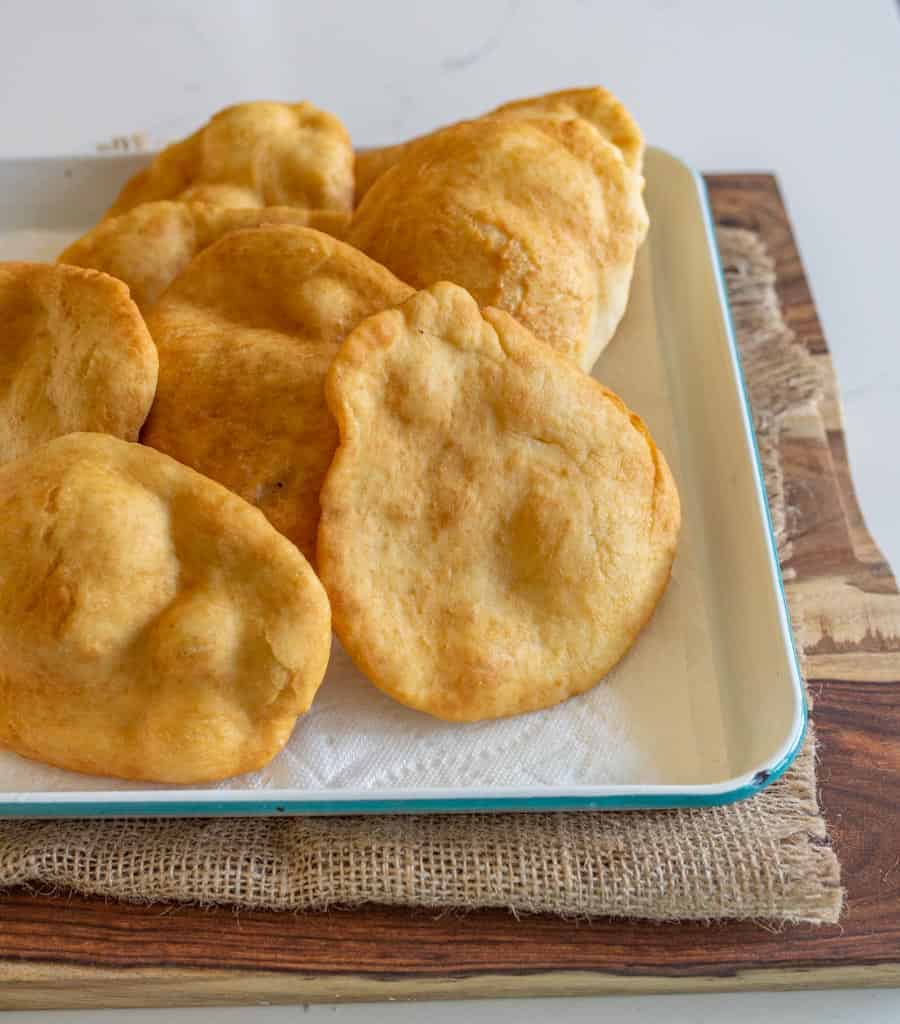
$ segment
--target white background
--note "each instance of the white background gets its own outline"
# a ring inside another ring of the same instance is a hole
[[[852,465],[865,516],[890,561],[900,567],[900,478],[894,453],[900,429],[900,257],[900,20],[890,0],[654,0],[591,2],[491,0],[332,2],[65,2],[0,0],[0,157],[90,152],[113,136],[143,131],[152,147],[189,131],[224,104],[251,98],[310,99],[342,117],[359,145],[389,142],[515,97],[570,85],[600,82],[615,90],[635,112],[648,138],[704,170],[775,170],[779,176],[842,387]],[[581,1020],[712,1021],[727,1017],[735,1024],[769,1016],[785,1021],[895,1021],[900,1018],[900,992],[650,998],[471,1005],[466,1020]],[[423,1009],[396,1006],[312,1010],[303,1020],[417,1020]],[[288,1021],[301,1011],[187,1011],[177,1017],[192,1021]],[[163,1019],[161,1014],[97,1013],[97,1021]],[[427,1009],[434,1024],[464,1015],[451,1004]],[[34,1020],[76,1020],[72,1013]]]

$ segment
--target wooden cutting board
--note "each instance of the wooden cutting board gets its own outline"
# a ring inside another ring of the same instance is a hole
[[[796,508],[788,600],[804,602],[806,626],[798,641],[807,655],[816,726],[821,745],[820,785],[848,893],[847,913],[838,927],[795,927],[776,932],[748,924],[662,926],[613,920],[584,924],[543,917],[519,919],[497,910],[445,916],[378,907],[344,912],[293,914],[128,905],[18,891],[0,895],[0,1008],[175,1005],[326,1000],[643,992],[900,984],[900,598],[893,575],[865,528],[850,482],[839,406],[829,357],[774,177],[736,174],[707,177],[717,223],[756,230],[777,262],[778,286],[786,320],[822,366],[829,395],[819,415],[799,414],[786,426],[782,453],[789,503]]]

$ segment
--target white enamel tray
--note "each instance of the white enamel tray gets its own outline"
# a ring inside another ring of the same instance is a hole
[[[449,726],[394,704],[363,680],[337,646],[322,690],[284,751],[265,771],[201,789],[168,788],[100,779],[51,769],[0,751],[0,816],[327,814],[486,810],[609,809],[714,805],[752,796],[784,771],[800,747],[806,724],[806,705],[789,626],[754,437],[702,178],[679,160],[651,148],[646,161],[646,196],[652,227],[638,261],[628,314],[595,371],[644,418],[671,463],[682,497],[684,527],[671,585],[646,631],[618,668],[594,690],[549,711],[497,723]],[[0,258],[52,258],[62,245],[98,219],[124,180],[147,162],[144,156],[0,161]]]

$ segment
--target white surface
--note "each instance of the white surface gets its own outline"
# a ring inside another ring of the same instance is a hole
[[[461,1020],[469,1024],[521,1024],[550,1021],[566,1024],[678,1024],[682,1021],[691,1024],[757,1024],[761,1021],[794,1024],[895,1024],[900,1018],[900,990],[839,991],[626,997],[441,1002],[428,1005],[395,1002],[375,1004],[330,1004],[264,1008],[254,1007],[204,1008],[172,1010],[140,1010],[13,1012],[3,1016],[4,1023],[15,1024],[156,1024],[163,1020],[185,1024],[293,1024],[416,1024],[455,1024]]]
[[[277,802],[416,798],[489,798],[493,796],[606,797],[657,792],[663,803],[679,794],[727,793],[748,785],[757,772],[774,768],[799,741],[804,699],[797,674],[739,381],[736,374],[713,245],[695,174],[673,156],[651,148],[645,160],[646,196],[652,227],[639,257],[626,316],[594,372],[643,416],[678,480],[685,521],[667,594],[635,646],[599,687],[549,710],[510,719],[465,725],[445,723],[399,705],[368,684],[336,641],[325,681],[309,713],[300,720],[285,750],[262,771],[192,791],[73,774],[0,751],[1,799],[59,794],[77,815],[80,800],[193,801],[264,797]],[[56,195],[58,185],[27,195],[26,184],[32,180],[66,181],[67,160],[47,159],[28,163],[0,160],[0,194],[18,198],[16,216],[40,218]],[[77,225],[83,209],[105,206],[110,158],[81,158],[77,174],[82,190],[60,214],[62,224]],[[81,230],[67,236],[55,231],[16,230],[0,234],[0,259],[39,259],[54,255]],[[102,184],[90,185],[102,170]]]
[[[568,2],[458,0],[445,4],[359,0],[353,3],[75,3],[34,0],[0,7],[0,90],[3,118],[0,155],[87,152],[113,135],[145,131],[151,146],[192,128],[219,105],[251,96],[308,97],[343,116],[360,144],[386,142],[515,96],[576,83],[603,81],[627,99],[651,140],[681,154],[703,169],[775,169],[779,176],[842,385],[854,477],[869,524],[888,557],[900,567],[900,477],[888,439],[900,435],[900,346],[896,341],[900,158],[897,105],[900,94],[900,24],[891,0],[687,0]],[[898,993],[862,992],[540,1003],[515,1010],[513,1004],[428,1007],[432,1020],[606,1019],[653,1021],[897,1021],[900,1011]],[[393,1021],[416,1018],[418,1010],[394,1006],[311,1010],[307,1019]],[[298,1020],[299,1009],[237,1012],[233,1020]],[[229,1011],[201,1011],[179,1018],[225,1022]],[[130,1018],[113,1013],[82,1016],[104,1022]],[[138,1019],[174,1019],[165,1011]]]

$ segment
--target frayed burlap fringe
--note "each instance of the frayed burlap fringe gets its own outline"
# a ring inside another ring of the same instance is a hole
[[[765,476],[774,531],[781,561],[786,562],[790,556],[790,544],[787,538],[788,509],[786,503],[778,444],[781,420],[786,414],[821,398],[821,382],[814,360],[796,340],[781,317],[775,285],[774,266],[761,241],[750,232],[738,229],[718,229],[720,253],[727,284],[732,315],[740,345],[742,365],[753,412],[759,450]]]
[[[614,916],[660,920],[760,919],[776,922],[834,922],[843,903],[838,868],[817,803],[812,735],[788,773],[753,800],[712,809],[621,813],[560,813],[394,817],[0,822],[0,884],[51,887],[136,901],[170,900],[289,910],[323,909],[372,902],[430,908],[502,907],[516,913],[540,912],[573,917]],[[780,416],[798,404],[815,400],[818,385],[812,362],[786,330],[777,307],[772,266],[757,238],[746,232],[723,228],[719,238],[782,554],[785,546],[784,498],[776,445]]]

